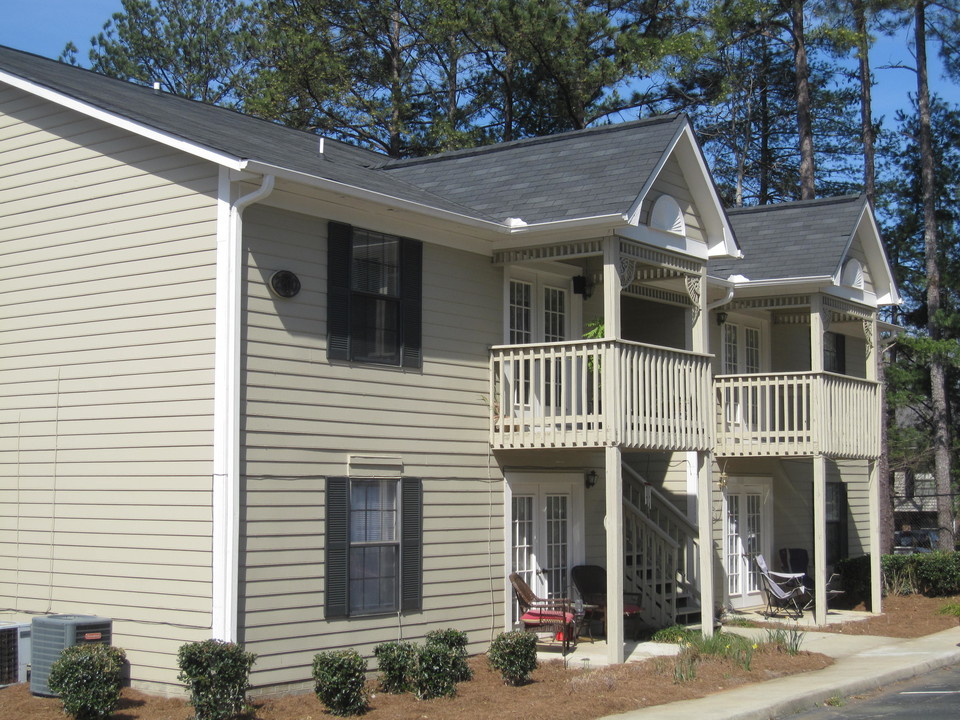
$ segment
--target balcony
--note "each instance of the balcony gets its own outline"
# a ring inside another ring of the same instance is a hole
[[[714,382],[717,400],[717,428],[716,455],[721,456],[808,456],[818,454],[834,457],[875,459],[880,453],[880,386],[875,382],[829,373],[800,372],[796,373],[760,374],[716,377]]]
[[[710,357],[702,354],[626,341],[603,340],[492,347],[490,365],[490,388],[491,408],[490,441],[495,449],[520,448],[599,447],[614,445],[642,449],[706,451],[713,446],[714,410],[710,386]]]

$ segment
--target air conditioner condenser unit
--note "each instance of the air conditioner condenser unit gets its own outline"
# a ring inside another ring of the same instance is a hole
[[[112,641],[112,620],[108,618],[86,615],[61,614],[36,617],[32,619],[32,642],[30,684],[30,690],[34,695],[57,696],[48,686],[51,665],[57,660],[64,649],[73,645],[88,644],[103,644],[110,645]]]

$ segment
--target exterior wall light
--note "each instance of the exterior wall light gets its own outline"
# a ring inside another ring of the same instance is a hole
[[[588,490],[596,485],[598,476],[596,470],[590,470],[584,476],[585,486]]]
[[[716,316],[716,321],[718,326],[725,324],[728,318],[728,312],[718,312]]]

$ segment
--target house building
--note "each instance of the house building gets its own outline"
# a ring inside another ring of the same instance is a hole
[[[790,546],[808,549],[821,590],[832,556],[876,550],[879,389],[875,380],[878,307],[898,300],[869,205],[857,197],[733,211],[723,209],[687,118],[670,116],[412,160],[390,160],[382,155],[0,47],[0,605],[6,621],[62,611],[113,617],[114,642],[127,650],[134,685],[155,692],[178,692],[176,652],[181,643],[214,637],[240,642],[258,656],[251,681],[262,693],[309,687],[311,657],[320,650],[353,647],[368,655],[376,644],[452,626],[467,631],[475,652],[515,621],[507,574],[517,570],[541,593],[568,594],[570,567],[587,563],[607,567],[609,658],[623,660],[622,594],[638,593],[647,624],[701,621],[709,631],[719,608],[760,603],[754,556]],[[874,607],[879,608],[879,566],[875,566]]]

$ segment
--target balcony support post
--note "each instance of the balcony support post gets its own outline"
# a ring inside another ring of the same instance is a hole
[[[871,594],[871,612],[878,614],[882,611],[882,580],[881,557],[882,552],[880,516],[880,485],[879,464],[878,460],[870,460],[869,465],[869,539]]]
[[[701,616],[701,631],[707,637],[713,636],[715,603],[714,596],[713,487],[712,473],[713,465],[713,452],[698,453],[699,465],[698,477],[697,522],[699,534],[699,581]]]
[[[813,457],[813,484],[814,554],[815,612],[815,621],[817,625],[826,625],[827,599],[826,586],[827,580],[826,561],[826,459],[822,454],[818,454]]]
[[[606,623],[608,663],[621,664],[625,661],[624,638],[624,617],[623,613],[624,595],[624,537],[623,490],[622,460],[620,447],[606,446],[605,451],[605,497],[606,513],[604,521],[606,540],[607,594]]]

